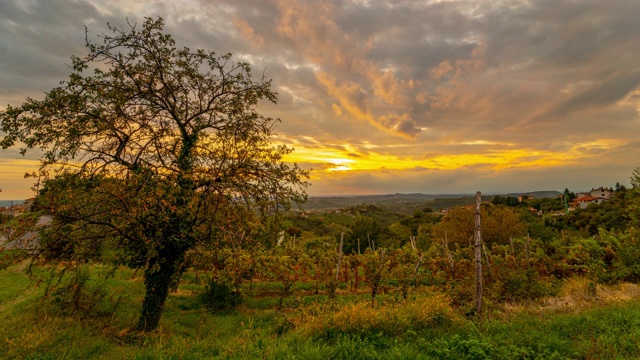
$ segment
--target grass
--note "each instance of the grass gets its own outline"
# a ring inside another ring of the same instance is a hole
[[[93,266],[91,278],[85,289],[99,304],[91,313],[69,311],[68,304],[42,300],[43,288],[34,289],[31,281],[16,267],[0,273],[0,357],[10,359],[256,359],[555,359],[615,359],[640,358],[640,310],[637,287],[629,285],[607,288],[593,285],[584,280],[568,280],[559,297],[534,303],[509,305],[489,309],[486,319],[466,318],[451,307],[444,295],[419,293],[406,302],[399,302],[394,295],[381,295],[373,308],[367,294],[342,294],[334,301],[323,295],[294,295],[286,299],[283,308],[278,309],[279,297],[274,295],[246,296],[244,302],[235,309],[211,314],[200,305],[196,295],[202,288],[189,273],[177,292],[169,296],[159,330],[148,334],[133,331],[143,293],[142,281],[126,269],[120,269],[113,278],[105,280],[97,274],[105,269]]]

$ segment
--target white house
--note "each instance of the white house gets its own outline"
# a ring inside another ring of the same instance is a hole
[[[611,198],[613,194],[614,190],[609,188],[603,187],[593,188],[592,187],[591,191],[583,192],[579,192],[573,202],[569,203],[569,210],[574,210],[578,208],[584,209],[590,204],[601,204]]]
[[[607,200],[610,199],[613,193],[613,190],[608,188],[602,187],[596,189],[592,189],[589,193],[591,197],[596,197],[603,198]]]
[[[601,197],[583,196],[585,197],[576,198],[573,202],[569,203],[569,206],[570,210],[574,210],[578,208],[582,208],[582,209],[586,208],[589,204],[601,204],[606,201],[608,200],[608,199]]]

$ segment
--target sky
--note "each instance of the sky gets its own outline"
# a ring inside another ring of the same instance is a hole
[[[69,76],[70,55],[85,55],[85,25],[91,37],[106,31],[106,24],[141,23],[145,17],[163,17],[178,46],[233,54],[236,61],[248,61],[256,74],[265,73],[278,93],[278,105],[262,104],[258,109],[263,114],[281,119],[274,142],[287,144],[296,150],[286,159],[312,170],[308,192],[311,196],[402,193],[505,193],[544,190],[583,190],[620,183],[628,185],[632,170],[640,165],[640,1],[632,0],[449,1],[445,0],[353,1],[255,0],[136,0],[1,0],[0,5],[0,112],[8,105],[19,105],[28,97],[39,99]],[[19,154],[17,149],[0,150],[0,200],[32,197],[32,179],[24,179],[24,173],[37,170],[38,153]]]

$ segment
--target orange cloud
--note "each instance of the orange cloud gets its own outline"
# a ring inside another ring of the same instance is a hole
[[[241,35],[253,45],[257,48],[261,48],[264,44],[264,38],[260,35],[255,33],[254,29],[248,22],[243,19],[236,16],[231,19],[236,28],[240,31]]]
[[[420,132],[412,119],[407,119],[409,115],[404,113],[410,105],[412,97],[411,92],[416,84],[415,80],[399,81],[395,73],[402,70],[397,68],[386,68],[366,58],[373,46],[373,39],[362,42],[343,32],[335,22],[333,13],[334,7],[330,3],[301,2],[282,0],[278,3],[281,16],[278,22],[278,31],[280,35],[295,42],[297,48],[304,58],[305,62],[315,65],[316,78],[319,84],[323,86],[327,94],[338,102],[339,108],[332,106],[335,113],[339,115],[346,113],[358,120],[364,120],[385,131],[411,138]],[[347,73],[351,76],[346,79],[335,74]],[[374,103],[382,106],[373,107]]]
[[[342,109],[337,104],[333,103],[332,106],[333,109],[336,116],[342,116],[343,114]]]

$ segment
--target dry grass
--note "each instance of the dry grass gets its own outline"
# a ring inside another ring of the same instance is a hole
[[[579,277],[566,279],[560,291],[558,296],[545,298],[538,301],[525,303],[508,303],[504,304],[504,311],[507,315],[525,312],[536,313],[572,312],[590,309],[606,305],[625,302],[640,299],[640,285],[628,283],[609,285],[594,284],[590,279]]]
[[[401,303],[393,302],[373,306],[370,301],[349,303],[335,309],[317,312],[312,317],[300,316],[294,320],[302,331],[316,336],[328,334],[356,334],[379,333],[389,336],[400,334],[409,329],[416,330],[441,326],[448,326],[460,320],[458,316],[451,306],[450,301],[446,296],[439,294],[419,296]]]

